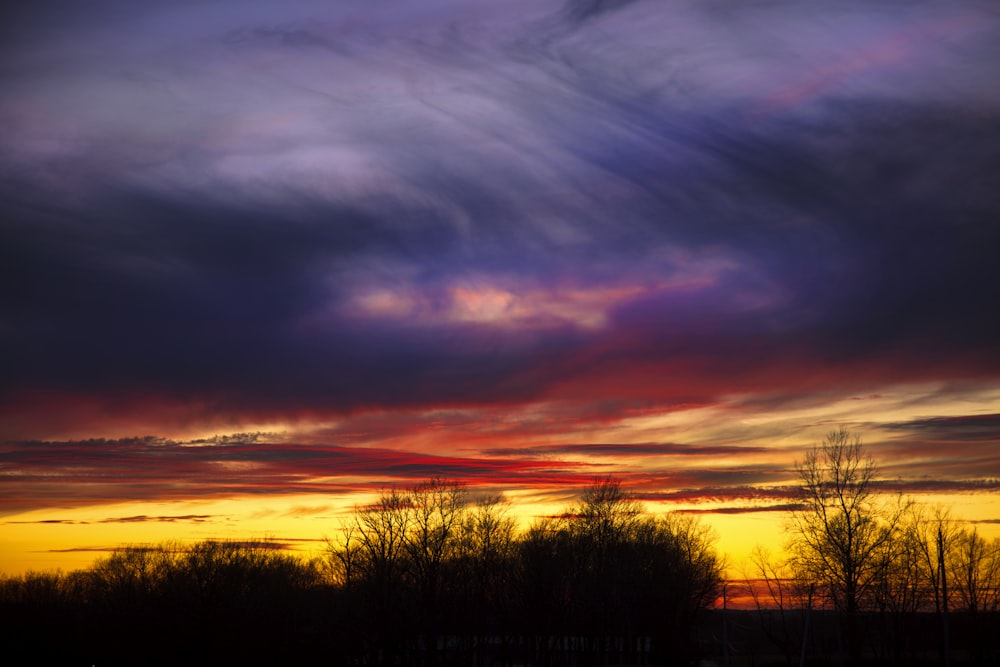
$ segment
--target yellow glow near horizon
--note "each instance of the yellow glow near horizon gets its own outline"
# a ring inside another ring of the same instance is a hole
[[[293,495],[267,499],[249,498],[171,503],[129,503],[68,509],[36,511],[5,517],[0,542],[0,572],[16,575],[29,571],[82,569],[118,546],[176,541],[189,543],[210,539],[248,540],[271,539],[289,544],[294,553],[307,558],[322,556],[326,536],[337,541],[342,523],[357,506],[372,501],[376,494],[359,494],[351,496]],[[702,522],[712,529],[717,539],[715,544],[727,567],[727,577],[736,580],[743,579],[748,556],[756,546],[762,546],[779,556],[786,544],[788,515],[782,511],[729,514],[708,512],[697,515]],[[974,526],[987,540],[1000,536],[1000,525],[982,522],[1000,517],[1000,498],[970,494],[944,496],[916,496],[914,500],[930,508],[940,504],[950,509],[953,518],[968,526]],[[523,530],[540,517],[558,515],[574,502],[570,498],[545,496],[534,490],[507,493],[510,514]],[[709,504],[646,503],[647,511],[654,514],[685,508],[712,510]]]
[[[885,386],[873,394],[807,400],[778,410],[735,395],[715,406],[671,406],[591,419],[556,400],[509,407],[431,408],[424,410],[370,412],[324,419],[240,424],[240,431],[283,430],[282,441],[321,447],[342,437],[347,444],[330,444],[341,455],[359,455],[353,468],[297,466],[275,454],[289,485],[303,482],[314,488],[359,489],[347,494],[260,493],[230,498],[135,502],[17,511],[0,518],[0,572],[17,573],[29,570],[84,567],[117,545],[182,540],[271,538],[285,540],[306,557],[319,552],[324,536],[336,537],[343,517],[378,494],[378,484],[392,484],[391,471],[411,465],[444,466],[460,475],[464,465],[472,465],[483,490],[505,490],[512,514],[524,528],[538,517],[557,515],[571,505],[583,479],[617,473],[631,490],[654,497],[690,484],[740,484],[744,472],[751,481],[764,469],[768,486],[795,483],[793,465],[830,430],[843,423],[860,434],[888,478],[899,475],[935,475],[934,448],[906,450],[906,432],[879,427],[939,417],[993,414],[1000,403],[1000,387],[970,383],[965,388],[948,387],[946,399],[939,384]],[[717,502],[704,497],[698,503],[682,504],[683,493],[667,502],[648,502],[647,510],[656,513],[678,509],[693,510],[718,533],[718,546],[735,574],[754,546],[760,544],[778,553],[785,542],[785,513],[772,511],[738,512],[746,501]],[[989,491],[920,496],[919,502],[950,507],[955,518],[972,523],[986,537],[1000,536],[1000,495]],[[212,493],[215,472],[225,470],[237,482],[246,466],[264,481],[271,455],[255,457],[256,444],[230,463],[225,454],[191,459],[191,465],[202,466],[197,493]],[[183,452],[209,453],[176,444],[186,438],[205,441],[202,447],[214,447],[215,437],[188,425],[183,432],[167,432],[163,438],[174,438],[173,461],[187,461]],[[149,478],[148,483],[175,496],[179,491],[169,478]],[[505,481],[491,484],[488,472],[494,464]],[[607,443],[599,453],[589,453],[586,443]],[[941,461],[964,463],[941,451]],[[404,488],[414,480],[402,477],[394,481]],[[522,470],[539,473],[518,482]],[[735,449],[698,451],[698,447],[727,447]],[[626,446],[620,453],[609,449],[616,444]],[[52,480],[61,472],[54,461]],[[80,468],[73,475],[92,474]],[[102,489],[112,483],[101,477]],[[966,477],[977,476],[966,466]],[[263,448],[272,436],[259,440]]]

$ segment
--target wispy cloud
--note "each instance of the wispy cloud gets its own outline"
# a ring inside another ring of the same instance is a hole
[[[692,514],[747,514],[773,512],[781,512],[783,513],[792,512],[804,509],[805,505],[794,503],[786,503],[784,504],[762,505],[725,506],[709,508],[683,508],[676,511],[681,513]]]
[[[113,517],[91,521],[75,519],[50,519],[27,521],[7,521],[4,523],[13,524],[54,524],[81,525],[115,523],[201,523],[216,518],[212,515],[193,515],[159,516],[136,515],[125,517]]]
[[[612,367],[637,394],[710,400],[731,389],[772,390],[812,374],[859,388],[879,379],[994,375],[999,321],[980,305],[997,289],[988,248],[997,246],[996,202],[980,174],[993,172],[998,131],[990,115],[977,111],[990,66],[964,55],[984,49],[997,27],[984,5],[917,3],[899,15],[877,2],[858,15],[827,4],[785,14],[770,6],[745,7],[726,16],[697,5],[638,2],[494,6],[475,12],[444,2],[417,13],[343,9],[304,2],[277,13],[261,5],[163,6],[75,24],[75,35],[25,9],[17,18],[43,27],[33,45],[17,38],[7,45],[3,193],[5,285],[4,347],[20,351],[7,363],[3,388],[7,429],[24,435],[40,429],[32,407],[82,395],[98,400],[107,419],[122,411],[194,419],[225,413],[235,420],[379,407],[526,401],[609,382]],[[770,110],[749,124],[739,111],[754,96]],[[749,27],[766,29],[766,47]],[[839,30],[816,31],[817,18]]]
[[[100,11],[71,2],[24,4],[0,22],[0,267],[0,442],[0,505],[4,512],[154,498],[165,500],[320,493],[333,497],[438,474],[486,486],[571,491],[599,474],[618,473],[651,499],[726,499],[732,507],[789,505],[790,449],[843,416],[816,407],[920,386],[924,402],[879,415],[859,401],[851,405],[900,488],[947,491],[1000,479],[995,399],[1000,373],[1000,287],[994,250],[1000,246],[1000,206],[992,176],[1000,170],[996,44],[1000,42],[1000,17],[986,0],[844,3],[573,2],[230,2],[129,4],[105,0]],[[116,521],[196,521],[137,513]]]
[[[484,449],[483,454],[498,456],[532,456],[547,457],[571,455],[581,455],[589,457],[627,457],[634,456],[643,457],[676,456],[699,457],[718,455],[738,457],[746,454],[763,453],[769,451],[765,446],[719,446],[689,445],[677,443],[569,443],[553,445],[532,445],[516,447]]]
[[[956,442],[954,441],[979,442],[985,441],[995,442],[1000,431],[1000,413],[938,417],[931,417],[884,424],[882,428],[892,431],[900,431],[919,436],[923,440]]]
[[[121,441],[31,442],[6,445],[0,455],[7,493],[1,506],[5,513],[31,508],[142,500],[173,500],[241,495],[340,494],[375,489],[393,484],[412,484],[437,475],[471,483],[538,485],[581,484],[592,479],[588,463],[447,456],[375,448],[293,444],[295,443],[193,445],[148,438]],[[97,520],[101,523],[199,521],[210,517],[198,515],[156,516],[138,515]],[[313,514],[317,508],[297,507],[289,511]]]

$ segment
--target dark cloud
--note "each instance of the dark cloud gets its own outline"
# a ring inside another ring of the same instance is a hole
[[[687,508],[674,510],[682,513],[693,514],[741,514],[775,512],[793,512],[805,509],[805,505],[794,503],[785,503],[787,504],[765,505],[727,506],[712,508]]]
[[[640,492],[637,496],[642,500],[650,501],[686,503],[703,502],[730,503],[740,501],[750,501],[759,502],[763,505],[772,505],[776,501],[785,501],[781,504],[795,504],[787,501],[799,499],[801,494],[797,486],[755,486],[749,485],[711,486],[707,485],[699,487],[678,488],[649,492]]]
[[[212,519],[214,515],[192,515],[165,516],[153,516],[139,515],[124,517],[115,517],[100,520],[98,523],[145,523],[149,522],[160,523],[190,522],[199,523]]]
[[[82,525],[114,523],[173,523],[182,522],[201,523],[216,518],[212,515],[190,515],[162,516],[153,516],[139,515],[124,517],[112,517],[93,521],[61,519],[51,519],[32,521],[7,521],[8,524],[55,524]]]
[[[236,495],[339,494],[397,484],[410,485],[437,476],[477,484],[500,485],[555,486],[581,484],[591,480],[586,463],[558,463],[526,459],[504,460],[492,458],[445,456],[380,448],[278,443],[259,444],[189,445],[153,438],[112,441],[62,442],[28,442],[4,446],[0,459],[7,491],[0,510],[8,514],[30,507],[50,507],[124,501],[166,501],[194,497],[222,497]],[[107,518],[99,523],[202,521],[211,518],[200,515],[136,516]]]
[[[152,395],[170,402],[192,397],[236,414],[341,411],[358,407],[526,401],[549,394],[583,358],[589,368],[636,363],[685,364],[677,382],[703,378],[702,401],[724,392],[734,376],[756,389],[773,366],[851,364],[851,372],[903,378],[996,374],[1000,318],[988,306],[1000,297],[991,251],[1000,241],[997,198],[988,175],[1000,170],[1000,123],[962,99],[883,99],[835,88],[810,99],[808,115],[794,108],[748,121],[740,111],[695,95],[682,106],[620,73],[641,57],[627,46],[632,23],[609,23],[597,53],[567,34],[551,34],[562,46],[513,53],[499,36],[478,47],[452,39],[396,42],[386,58],[422,58],[463,93],[440,88],[434,79],[398,94],[399,104],[419,110],[422,125],[351,109],[339,110],[349,124],[340,134],[319,125],[312,140],[325,147],[337,136],[350,136],[349,149],[382,175],[361,189],[324,197],[314,184],[327,162],[277,157],[305,152],[305,138],[263,124],[254,141],[228,136],[213,148],[193,148],[182,129],[157,137],[166,166],[129,164],[156,132],[127,109],[97,108],[136,125],[127,139],[94,119],[92,135],[44,156],[30,146],[6,153],[2,193],[3,343],[9,351],[2,389],[8,400],[34,389],[103,396]],[[515,331],[453,317],[455,285],[500,285],[515,295],[556,282],[577,290],[642,282],[689,282],[681,289],[649,289],[606,308],[608,327],[584,331],[571,322]],[[347,316],[352,302],[372,290],[420,294],[422,308],[380,318]],[[329,28],[234,28],[251,42],[330,47]],[[583,2],[563,7],[568,21],[607,22],[633,3]],[[355,53],[346,64],[389,86],[398,75]],[[280,77],[270,84],[302,101],[310,124],[330,101],[316,102]],[[257,186],[219,168],[237,162],[266,179]],[[517,151],[495,146],[492,124],[506,132]],[[677,70],[676,53],[642,55]],[[26,91],[12,93],[8,113],[33,97]],[[225,133],[223,126],[194,124],[206,138]],[[291,60],[322,69],[304,50]],[[636,15],[668,20],[636,2]],[[236,63],[266,47],[248,43]],[[228,105],[204,90],[198,103]],[[711,82],[718,72],[690,71]],[[227,20],[221,4],[212,22]],[[46,86],[53,74],[33,73]],[[470,81],[469,67],[486,78]],[[294,112],[278,103],[273,114]],[[717,29],[699,19],[698,30]]]
[[[711,466],[720,456],[735,462],[748,453],[760,455],[765,451],[752,447],[685,447],[652,443],[637,446],[583,445],[526,447],[518,457],[512,448],[462,456],[433,454],[380,447],[248,441],[245,434],[230,438],[213,438],[213,444],[188,444],[155,437],[71,442],[28,442],[4,445],[0,458],[6,492],[0,511],[8,515],[30,508],[66,507],[142,500],[156,502],[196,498],[306,494],[338,495],[396,485],[409,486],[436,476],[459,481],[475,489],[515,489],[569,498],[611,470],[601,461],[610,455],[622,455],[619,446],[639,460],[635,467],[619,466],[613,472],[643,501],[677,503],[715,502],[724,508],[769,507],[774,509],[723,509],[717,511],[782,511],[796,502],[800,493],[789,468],[768,463]],[[918,476],[928,468],[916,466],[909,477],[879,481],[878,488],[887,493],[917,494],[994,493],[1000,490],[1000,481],[988,477],[958,478]],[[92,520],[45,519],[9,523],[205,523],[217,517],[200,514],[154,515],[139,514]],[[284,516],[313,516],[330,511],[328,506],[293,506]],[[677,454],[707,467],[676,467],[657,458],[665,453],[674,458]],[[572,456],[572,462],[550,458]]]
[[[490,3],[473,10],[451,2],[369,4],[297,2],[281,7],[211,3],[102,3],[53,11],[24,6],[0,22],[0,123],[0,366],[0,461],[7,507],[144,498],[357,490],[355,474],[368,484],[441,475],[493,484],[572,486],[607,468],[607,457],[761,455],[761,448],[669,443],[614,444],[615,435],[540,438],[678,406],[788,407],[905,383],[996,382],[1000,372],[1000,285],[993,255],[1000,244],[1000,118],[995,112],[1000,20],[985,2],[872,2],[864,6],[602,1]],[[958,448],[931,478],[971,479],[1000,467],[987,445],[996,442],[997,416],[985,415],[890,423],[878,450],[894,454],[891,471],[915,480],[945,442]],[[711,460],[691,470],[622,471],[649,493],[668,499],[756,492],[778,503],[788,471],[774,465],[715,469]],[[210,432],[219,426],[315,420],[327,425],[293,442],[276,435],[190,443],[164,439],[65,441],[116,422],[115,432]],[[434,429],[449,434],[460,456],[385,446],[384,441]],[[504,409],[536,405],[537,417],[505,418]],[[545,457],[580,457],[576,464],[545,461]]]
[[[921,477],[968,480],[996,477],[1000,474],[1000,451],[996,448],[1000,440],[1000,422],[996,414],[971,414],[962,416],[928,417],[879,424],[878,428],[884,435],[884,439],[876,444],[878,454],[884,458],[883,467],[887,477],[897,476],[907,479]]]
[[[937,494],[970,493],[980,494],[985,493],[995,493],[1000,492],[1000,479],[991,478],[966,480],[942,479],[916,479],[897,481],[881,481],[876,485],[880,490],[891,493],[917,494],[922,493]]]
[[[588,19],[596,17],[604,13],[617,10],[630,4],[636,0],[568,0],[564,6],[564,11],[567,18],[572,21],[581,22]]]
[[[296,550],[295,544],[291,541],[283,539],[281,540],[268,539],[260,540],[234,540],[230,538],[208,538],[204,541],[221,543],[239,548],[253,550],[283,551],[288,550]]]
[[[531,445],[515,447],[483,449],[482,454],[497,456],[513,456],[517,457],[532,456],[547,457],[568,455],[599,456],[641,456],[645,457],[666,456],[709,456],[713,455],[738,456],[769,451],[766,447],[748,446],[743,447],[694,445],[676,443],[575,443],[555,445]]]
[[[250,540],[235,540],[228,538],[216,538],[210,537],[199,540],[201,542],[217,542],[247,549],[254,549],[280,551],[293,551],[298,549],[301,544],[322,542],[322,540],[307,538],[293,538]],[[102,546],[80,546],[61,549],[49,549],[46,553],[102,552],[114,552],[124,547],[133,550],[157,551],[165,547],[161,545],[128,544],[130,545]],[[182,548],[172,544],[169,548]]]
[[[955,442],[997,442],[1000,435],[1000,414],[979,414],[945,417],[931,417],[900,422],[883,423],[882,428],[892,431],[897,431],[915,435],[923,440]]]

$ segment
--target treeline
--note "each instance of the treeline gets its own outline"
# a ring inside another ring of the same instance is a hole
[[[975,527],[952,517],[946,508],[928,506],[904,497],[881,492],[878,466],[856,435],[842,429],[832,432],[796,466],[801,484],[801,509],[792,513],[786,552],[779,557],[757,548],[747,574],[749,589],[759,610],[760,631],[790,665],[802,664],[807,656],[833,655],[846,664],[914,665],[919,664],[964,665],[1000,665],[1000,539],[986,540]]]
[[[2,664],[143,665],[289,664],[309,655],[310,625],[323,619],[329,591],[325,589],[318,565],[282,552],[275,543],[207,541],[190,546],[175,544],[125,546],[96,561],[90,569],[68,572],[29,573],[0,579],[0,623],[6,640]]]
[[[0,622],[8,639],[7,655],[29,655],[29,663],[92,664],[295,664],[318,660],[325,664],[512,665],[690,664],[706,649],[698,640],[700,614],[714,602],[721,585],[721,564],[708,531],[689,515],[649,516],[615,479],[597,481],[561,516],[540,521],[519,532],[502,498],[471,498],[464,486],[435,479],[408,490],[388,489],[373,504],[360,507],[328,542],[326,557],[305,562],[266,542],[205,542],[188,547],[173,544],[122,547],[84,571],[35,574],[0,579]]]
[[[726,590],[711,533],[690,514],[651,515],[612,477],[597,481],[561,514],[519,531],[503,497],[474,497],[460,484],[434,478],[411,489],[385,489],[373,503],[358,507],[328,539],[324,556],[307,561],[290,554],[271,541],[125,546],[81,571],[0,577],[0,623],[8,649],[3,664],[18,664],[15,655],[30,656],[24,664],[297,664],[313,661],[336,665],[691,665],[706,657],[731,667],[747,665],[998,665],[1000,654],[1000,540],[985,540],[975,527],[950,517],[948,511],[882,492],[876,464],[854,435],[840,429],[831,433],[797,465],[801,493],[788,525],[786,550],[778,557],[757,549],[746,574],[757,611],[710,610]]]

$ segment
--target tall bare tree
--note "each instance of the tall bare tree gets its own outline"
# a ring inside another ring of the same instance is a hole
[[[905,523],[905,532],[919,551],[926,580],[926,588],[933,600],[935,611],[940,614],[947,605],[947,601],[944,596],[948,574],[946,566],[960,533],[958,523],[952,519],[949,508],[941,506],[929,507],[915,504],[909,511]]]
[[[607,548],[630,536],[631,531],[642,517],[644,511],[640,502],[624,489],[620,480],[612,477],[595,480],[584,492],[578,504],[572,511],[575,520],[570,524],[575,534],[587,536],[598,548]]]
[[[466,665],[490,665],[487,652],[490,641],[500,640],[507,647],[509,624],[504,622],[511,600],[511,587],[514,570],[514,552],[517,538],[516,521],[509,514],[510,505],[502,495],[490,495],[477,499],[464,513],[459,544],[459,555],[451,582],[453,606],[461,615],[470,645],[467,652]]]
[[[997,613],[1000,608],[1000,539],[986,540],[974,528],[962,530],[954,537],[947,567],[949,585],[956,594],[957,607],[965,621],[969,646],[977,664],[996,664],[996,645],[995,638]],[[990,656],[991,648],[994,655]]]
[[[786,560],[779,559],[763,546],[758,545],[753,551],[745,570],[746,586],[756,608],[761,631],[766,638],[782,651],[788,665],[793,665],[795,656],[803,654],[807,640],[808,620],[812,605],[815,583],[805,583],[797,578]]]
[[[387,593],[387,589],[396,584],[403,567],[405,542],[410,523],[411,501],[407,494],[395,488],[383,491],[375,503],[358,508],[355,513],[356,535],[361,553],[360,564],[368,580],[374,583],[380,594]]]
[[[462,485],[439,478],[433,478],[414,487],[409,494],[409,520],[403,546],[407,557],[408,577],[414,588],[417,607],[415,626],[421,638],[419,642],[425,665],[433,663],[443,616],[442,591],[445,566],[456,558],[462,518],[467,501],[467,494]]]
[[[509,514],[509,503],[501,494],[479,498],[465,514],[461,529],[460,556],[466,567],[469,580],[476,588],[477,597],[496,596],[509,575],[516,536],[516,521]]]
[[[842,428],[828,433],[823,442],[811,450],[797,467],[801,488],[802,509],[794,513],[790,526],[791,539],[790,543],[791,563],[799,577],[828,587],[835,606],[845,614],[847,648],[853,663],[860,658],[860,641],[856,614],[882,578],[886,568],[895,526],[904,509],[902,501],[888,502],[876,491],[878,469],[873,458],[864,450],[860,437]]]
[[[467,504],[467,494],[462,485],[439,478],[434,478],[415,487],[410,493],[408,530],[404,540],[404,548],[407,554],[412,576],[422,596],[424,605],[433,606],[437,601],[440,585],[442,567],[446,559],[455,556],[464,510]]]
[[[974,614],[982,612],[996,612],[1000,606],[1000,540],[996,539],[991,541],[982,537],[976,528],[961,530],[954,538],[949,567],[951,584],[958,597],[962,610]]]

